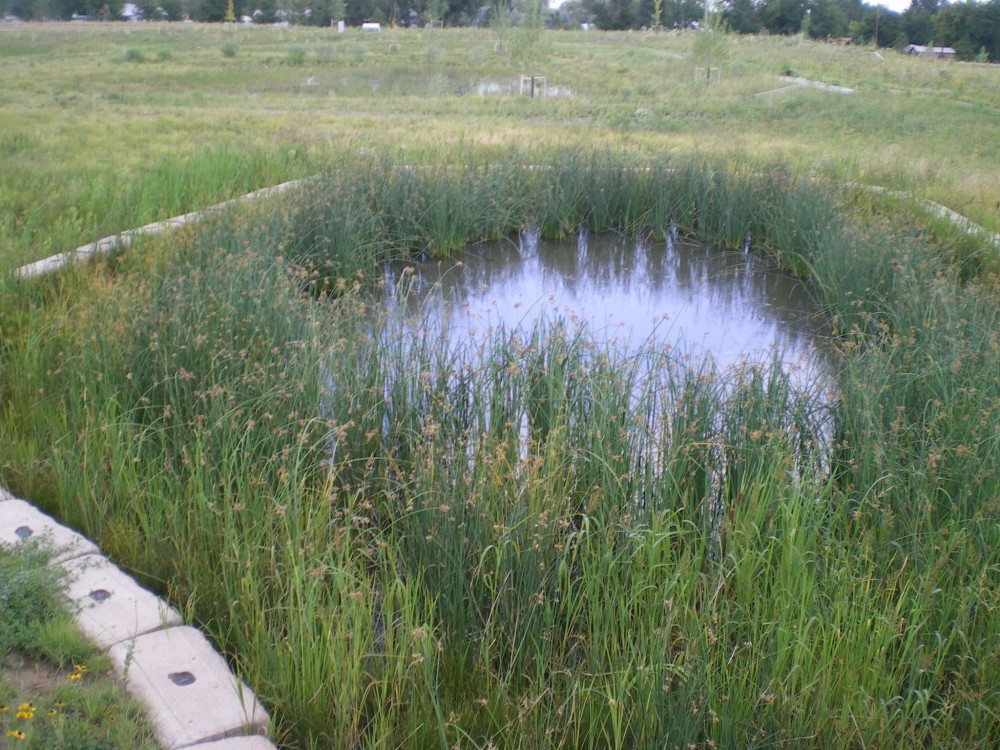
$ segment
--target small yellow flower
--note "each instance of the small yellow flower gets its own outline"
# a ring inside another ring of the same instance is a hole
[[[72,680],[78,680],[82,678],[82,672],[73,672],[66,675],[67,679]]]
[[[10,730],[6,732],[6,736],[12,738],[19,740],[23,740],[26,736],[24,732],[19,730]]]
[[[30,702],[26,702],[18,705],[18,711],[34,711],[34,706]]]
[[[9,706],[7,705],[0,705],[0,713],[5,713],[9,711]]]
[[[87,666],[83,664],[75,664],[73,668],[75,672],[82,672],[80,673],[87,671]]]
[[[34,714],[33,709],[20,709],[15,715],[16,718],[23,719],[29,719],[33,718]]]

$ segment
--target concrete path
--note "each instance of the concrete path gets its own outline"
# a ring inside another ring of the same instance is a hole
[[[181,615],[110,562],[93,543],[0,487],[0,544],[16,545],[30,539],[44,539],[55,552],[51,562],[67,571],[65,593],[72,606],[78,627],[102,650],[107,651],[127,688],[145,708],[159,741],[166,750],[277,750],[267,736],[269,716],[252,691],[232,674],[226,663],[199,630],[183,625]]]

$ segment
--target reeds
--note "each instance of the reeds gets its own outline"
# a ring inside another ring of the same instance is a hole
[[[998,348],[994,286],[961,281],[946,259],[915,238],[852,220],[843,195],[787,174],[761,175],[690,162],[647,167],[606,154],[549,161],[524,157],[423,170],[386,163],[345,164],[285,202],[219,217],[174,244],[152,239],[143,251],[51,280],[12,286],[4,318],[3,474],[15,489],[29,489],[152,583],[213,636],[273,712],[278,739],[289,747],[758,747],[989,746],[998,733],[1000,630],[997,501]],[[437,329],[379,313],[379,263],[416,254],[446,255],[466,242],[504,235],[530,223],[555,236],[578,228],[691,233],[738,249],[746,239],[808,280],[837,334],[837,403],[793,389],[780,371],[760,363],[729,371],[693,370],[669,351],[624,358],[566,322],[548,321],[530,332],[497,331],[480,343],[458,348]]]

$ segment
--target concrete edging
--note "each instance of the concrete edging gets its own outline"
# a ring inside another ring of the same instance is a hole
[[[30,278],[44,275],[58,270],[69,264],[84,261],[92,257],[105,255],[115,250],[128,247],[134,239],[141,236],[158,234],[198,220],[207,213],[217,213],[254,200],[279,195],[302,184],[305,180],[295,180],[275,186],[261,189],[232,200],[211,206],[201,211],[193,212],[149,224],[98,240],[70,251],[54,255],[20,267],[13,274],[18,278]]]
[[[135,237],[158,234],[198,220],[207,213],[215,213],[258,199],[279,195],[317,178],[313,177],[291,181],[255,191],[240,197],[211,206],[203,210],[174,217],[113,235],[69,251],[51,256],[17,268],[14,272],[14,277],[23,279],[42,276],[60,269],[67,265],[110,253],[114,250],[128,247]],[[993,234],[961,214],[929,199],[921,201],[908,192],[893,190],[878,185],[866,185],[854,182],[844,182],[843,186],[900,199],[915,200],[928,211],[949,221],[967,234],[977,236],[992,244],[1000,251],[1000,234]],[[818,87],[842,93],[849,93],[853,90],[798,78],[779,77],[783,80],[793,82],[790,86],[756,94],[760,96],[806,86]]]
[[[107,559],[93,542],[59,523],[24,500],[16,498],[0,486],[0,544],[17,545],[29,539],[44,539],[55,551],[49,564],[62,567],[68,574],[64,592],[73,609],[78,627],[100,649],[107,652],[130,693],[144,706],[158,740],[166,750],[277,750],[266,736],[270,723],[269,716],[252,691],[232,674],[225,661],[198,629],[184,625],[179,613],[136,582]]]

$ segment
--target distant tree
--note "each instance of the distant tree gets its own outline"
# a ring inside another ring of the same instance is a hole
[[[683,27],[693,21],[702,21],[705,15],[703,2],[699,0],[667,0],[664,6],[663,19],[663,25],[669,27]]]
[[[488,25],[494,38],[497,52],[505,57],[505,62],[510,63],[509,55],[512,35],[512,26],[511,22],[512,10],[509,4],[504,0],[497,0],[488,8]]]
[[[695,66],[708,69],[714,67],[721,68],[728,57],[729,49],[729,39],[721,19],[713,18],[706,27],[698,30],[691,51],[691,59]]]
[[[427,0],[423,14],[425,22],[439,23],[443,21],[447,8],[446,0]]]
[[[121,10],[125,0],[85,0],[84,5],[84,9],[87,15],[93,18],[99,18],[103,20],[115,20],[120,19]]]
[[[227,11],[229,0],[190,0],[189,12],[193,20],[209,22],[220,22],[224,20]],[[242,9],[242,3],[238,0],[234,0],[234,5],[233,9],[234,17],[240,14]]]
[[[366,21],[371,21],[376,18],[379,5],[375,0],[346,0],[345,7],[346,7],[345,14],[348,25],[357,26]]]
[[[630,0],[583,0],[584,6],[598,27],[605,30],[621,30],[633,28],[634,17],[633,13],[634,5]]]
[[[848,18],[843,8],[833,0],[813,0],[809,7],[810,15],[809,36],[816,39],[837,38],[846,36],[848,29]]]
[[[5,10],[0,13],[6,12],[26,21],[47,19],[69,19],[74,12],[83,10],[82,6],[78,6],[72,3],[67,4],[61,3],[52,3],[48,0],[9,0]]]
[[[966,34],[961,37],[956,41],[952,45],[955,51],[955,58],[962,61],[970,61],[975,58],[976,52],[970,37]]]
[[[511,43],[512,47],[512,57],[517,65],[526,73],[533,74],[540,72],[539,68],[543,65],[549,53],[549,46],[544,35],[545,25],[545,11],[548,6],[542,7],[546,0],[522,0],[519,26],[515,29]]]
[[[567,0],[562,3],[558,9],[559,24],[564,28],[579,28],[582,24],[591,22],[591,16],[584,6],[581,0]]]
[[[991,61],[996,62],[1000,61],[1000,0],[992,0],[991,2],[974,4],[969,10],[968,23],[970,36],[975,46],[983,48]]]
[[[141,10],[145,20],[159,20],[176,21],[181,19],[183,14],[183,6],[181,0],[144,0],[137,4]]]
[[[337,21],[345,19],[346,7],[344,0],[313,0],[311,6],[312,12],[311,21],[314,25],[326,27]]]
[[[727,0],[722,7],[722,17],[729,28],[734,32],[742,34],[755,33],[761,31],[761,26],[757,7],[752,0]]]
[[[917,44],[928,44],[935,35],[935,26],[934,11],[917,7],[915,0],[911,6],[903,15],[903,28],[910,43]]]
[[[765,0],[762,6],[762,21],[765,28],[772,33],[779,34],[794,34],[800,31],[806,8],[804,0]]]
[[[263,24],[269,24],[275,21],[277,8],[277,4],[276,0],[254,0],[253,4],[252,16],[254,23]]]

